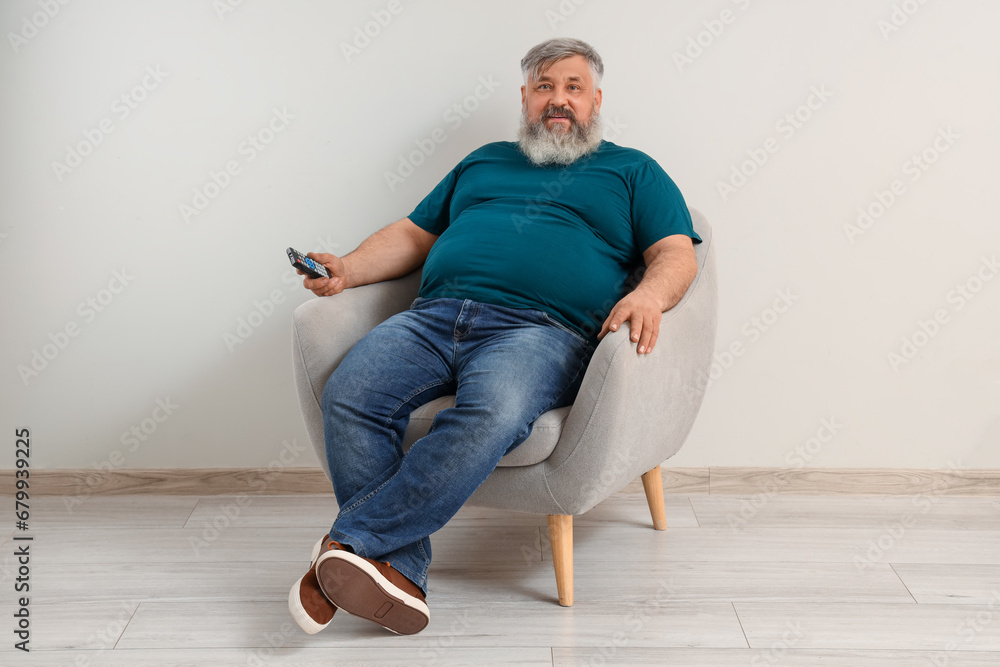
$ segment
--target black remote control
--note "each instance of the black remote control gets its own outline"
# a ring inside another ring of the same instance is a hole
[[[305,274],[313,278],[330,278],[331,275],[326,267],[307,257],[290,246],[287,250],[287,254],[293,267],[301,271]]]

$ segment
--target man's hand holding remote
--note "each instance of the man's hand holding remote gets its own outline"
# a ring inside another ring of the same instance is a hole
[[[326,267],[332,278],[313,278],[306,276],[302,284],[317,296],[328,296],[340,293],[347,287],[346,272],[346,266],[343,259],[335,255],[326,253],[306,253],[307,257]],[[296,271],[301,275],[305,275],[300,271]]]

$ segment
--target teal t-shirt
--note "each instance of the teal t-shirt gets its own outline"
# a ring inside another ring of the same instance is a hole
[[[442,297],[466,299],[507,307],[540,309],[594,341],[611,309],[626,293],[626,281],[637,265],[642,265],[642,252],[666,236],[683,233],[698,242],[687,207],[678,188],[656,162],[643,152],[604,141],[594,153],[568,166],[541,167],[531,164],[515,142],[494,142],[481,147],[462,160],[409,215],[410,221],[438,237],[425,262],[419,296],[429,298]]]

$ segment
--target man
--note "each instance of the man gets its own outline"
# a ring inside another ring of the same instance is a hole
[[[662,314],[679,301],[697,272],[692,242],[699,242],[680,192],[658,165],[645,154],[603,141],[600,121],[602,61],[592,47],[575,39],[554,39],[532,48],[523,60],[522,121],[518,142],[491,142],[467,156],[407,217],[373,234],[349,255],[310,254],[330,270],[331,279],[304,279],[304,286],[320,297],[334,295],[347,288],[403,276],[423,266],[420,294],[410,307],[375,328],[351,350],[327,381],[322,400],[327,457],[340,511],[329,533],[314,546],[310,570],[290,590],[290,611],[305,632],[317,632],[329,624],[338,608],[403,634],[417,633],[428,624],[427,571],[431,556],[429,536],[446,523],[493,470],[501,458],[529,436],[533,421],[546,411],[572,403],[596,343],[627,321],[638,355],[653,351]],[[400,446],[411,410],[437,397],[455,394],[455,407],[439,411],[428,434],[403,454]],[[647,267],[638,287],[624,295],[625,278],[640,260]]]

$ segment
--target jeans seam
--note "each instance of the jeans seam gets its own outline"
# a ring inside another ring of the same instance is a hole
[[[472,304],[474,307],[471,313],[469,328],[465,333],[459,333],[457,329],[457,320],[453,336],[456,343],[460,342],[464,338],[471,334],[473,329],[480,314],[483,304],[477,301],[465,300],[459,312],[459,318],[461,318],[466,308],[467,304]]]
[[[390,426],[400,408],[411,400],[416,396],[430,388],[446,384],[452,379],[448,378],[444,380],[438,380],[427,383],[418,389],[408,394],[406,398],[402,400],[397,404],[389,415],[383,427],[392,434],[393,445],[398,447],[401,451],[402,446],[398,439],[396,431]],[[350,505],[342,509],[340,513],[345,514],[352,511],[375,495],[398,474],[399,469],[376,488]]]
[[[329,536],[332,539],[335,535],[341,539],[334,540],[345,546],[350,546],[355,553],[360,556],[365,557],[364,550],[360,544],[356,541],[354,537],[345,533],[335,530],[331,530]]]
[[[581,342],[589,345],[590,341],[578,332],[574,330],[544,311],[540,311],[543,315],[545,320],[552,326],[571,334]]]
[[[388,415],[383,427],[395,433],[391,426],[392,421],[396,418],[397,414],[402,407],[408,403],[415,397],[431,388],[448,384],[454,379],[450,377],[444,379],[440,379],[429,382],[408,394],[398,403]]]
[[[401,443],[397,442],[397,437],[395,429],[391,428],[391,423],[395,417],[400,408],[416,396],[430,388],[445,384],[451,379],[431,381],[410,394],[398,403],[388,417],[386,423],[382,426],[392,433],[393,443],[401,449]],[[376,494],[398,474],[398,470],[380,485],[362,498],[341,510],[341,514],[345,514],[350,512],[368,500]]]
[[[399,469],[398,469],[381,484],[363,497],[346,507],[341,509],[340,515],[344,515],[349,513],[370,499],[375,495],[383,488],[399,473]]]

